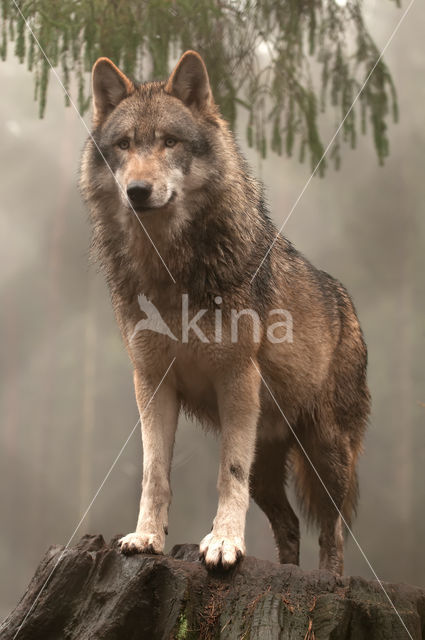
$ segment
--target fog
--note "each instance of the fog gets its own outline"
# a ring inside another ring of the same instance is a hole
[[[1,97],[0,106],[1,147],[0,212],[1,271],[0,450],[0,615],[6,615],[23,593],[41,557],[51,544],[63,544],[86,533],[102,533],[105,538],[134,530],[139,499],[142,455],[139,428],[134,433],[80,526],[75,530],[138,418],[130,364],[115,323],[106,286],[88,259],[89,225],[77,188],[78,159],[87,133],[75,111],[64,107],[62,89],[52,76],[44,120],[39,119],[33,97],[33,76],[11,56],[0,64]],[[360,467],[360,507],[353,529],[357,541],[381,580],[410,582],[425,587],[425,511],[425,396],[423,368],[425,360],[424,324],[425,138],[425,50],[423,46],[424,4],[417,1],[385,54],[399,97],[400,122],[389,127],[390,154],[383,167],[378,166],[371,137],[360,138],[356,150],[342,149],[342,168],[312,180],[286,225],[284,233],[317,266],[330,272],[345,284],[354,299],[369,349],[369,381],[374,405]],[[179,423],[172,475],[173,495],[167,549],[180,542],[198,542],[209,531],[217,502],[218,448],[214,437],[183,418]],[[246,147],[243,114],[239,120],[240,142],[255,172],[265,183],[273,219],[280,227],[310,176],[309,165],[271,154],[265,159]],[[246,534],[248,554],[276,560],[272,534],[265,516],[251,503]],[[370,0],[366,4],[368,24],[380,49],[385,45],[404,9]],[[372,577],[371,570],[354,540],[347,540],[345,573]],[[317,531],[302,531],[301,566],[307,570],[318,565]],[[335,125],[331,119],[325,125],[331,138]]]

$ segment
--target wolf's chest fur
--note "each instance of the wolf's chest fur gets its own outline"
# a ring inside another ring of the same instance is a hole
[[[146,329],[143,324],[147,320],[142,320],[140,331],[133,331],[142,318],[152,315],[150,307],[145,314],[133,304],[128,306],[120,305],[121,323],[125,324],[125,334],[128,339],[128,350],[134,363],[142,368],[164,370],[172,360],[173,366],[170,377],[184,409],[208,426],[220,427],[217,396],[219,384],[229,373],[239,360],[243,360],[258,349],[259,345],[253,344],[253,333],[250,319],[242,316],[238,321],[237,334],[238,341],[232,342],[230,315],[226,310],[222,310],[222,304],[211,307],[203,307],[196,305],[184,306],[190,298],[190,290],[182,296],[171,294],[166,302],[161,301],[161,297],[154,297],[156,304],[154,308],[153,315],[160,314],[160,322]]]

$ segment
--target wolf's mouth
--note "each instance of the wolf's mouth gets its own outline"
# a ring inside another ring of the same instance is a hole
[[[176,191],[173,191],[170,197],[166,203],[159,206],[152,206],[141,204],[134,203],[129,206],[133,209],[138,213],[144,213],[163,209],[170,205],[176,199],[177,193]]]

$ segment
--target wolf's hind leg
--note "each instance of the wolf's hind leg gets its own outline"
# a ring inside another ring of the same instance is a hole
[[[279,560],[282,564],[299,564],[299,554],[300,540],[299,521],[288,500],[285,489],[287,462],[290,445],[287,441],[281,440],[266,441],[258,439],[255,459],[252,467],[250,491],[252,497],[268,518],[270,522],[278,550]]]
[[[310,459],[310,463],[301,449],[296,449],[295,465],[298,493],[309,519],[318,523],[320,528],[319,545],[320,549],[319,568],[328,570],[338,575],[342,575],[343,571],[344,540],[342,515],[348,524],[351,520],[357,497],[357,484],[355,468],[356,454],[353,450],[348,435],[342,433],[337,425],[331,430],[327,429],[321,433],[316,429],[314,435],[310,432],[307,442],[303,443]]]

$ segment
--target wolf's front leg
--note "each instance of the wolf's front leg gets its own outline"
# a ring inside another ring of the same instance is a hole
[[[174,388],[165,380],[155,392],[156,385],[147,382],[138,371],[135,371],[134,378],[136,397],[141,419],[143,450],[143,480],[139,514],[136,531],[125,536],[119,541],[122,553],[163,553],[168,523],[168,512],[171,499],[170,472],[179,408],[176,394]]]
[[[221,427],[221,450],[218,483],[219,503],[212,530],[200,543],[200,555],[209,568],[220,566],[228,568],[234,565],[240,557],[245,554],[244,534],[246,515],[249,503],[249,482],[250,470],[254,455],[259,407],[259,398],[260,378],[257,371],[251,363],[241,370],[233,371],[231,376],[223,376],[218,391],[218,397]]]

